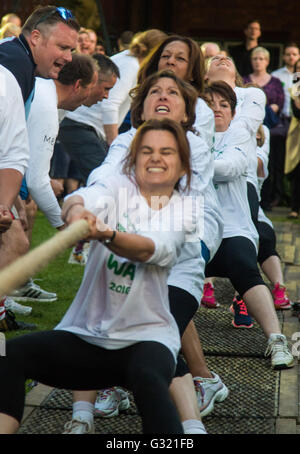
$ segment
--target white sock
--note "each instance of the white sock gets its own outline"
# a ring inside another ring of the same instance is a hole
[[[73,410],[72,419],[77,419],[86,421],[90,423],[93,423],[94,417],[94,404],[91,403],[86,401],[78,401],[73,403]]]
[[[271,333],[269,337],[270,342],[271,341],[277,339],[278,337],[279,336],[284,339],[286,338],[283,334],[279,333]]]
[[[189,420],[183,421],[182,424],[184,432],[184,434],[207,434],[206,430],[203,424],[200,420],[191,419]]]

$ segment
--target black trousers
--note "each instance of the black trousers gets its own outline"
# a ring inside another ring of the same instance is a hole
[[[108,145],[96,132],[91,126],[85,125],[66,118],[61,122],[58,138],[64,151],[68,154],[81,174],[81,179],[85,184],[89,175],[92,170],[101,165],[106,156],[108,149]]]
[[[224,277],[229,278],[233,286],[242,297],[246,291],[257,285],[265,285],[265,284],[260,274],[257,264],[257,255],[255,247],[251,240],[245,237],[238,237],[225,238],[223,239],[219,248],[213,259],[207,265],[205,271],[206,277]]]
[[[288,173],[288,177],[290,181],[291,187],[291,210],[297,212],[299,212],[300,208],[300,164],[298,164],[294,170],[289,174]],[[300,143],[299,146],[300,148]]]
[[[192,320],[198,308],[198,302],[191,294],[184,290],[180,288],[173,286],[169,286],[169,294],[170,310],[177,323],[181,338],[190,321]],[[186,363],[180,355],[178,355],[177,360],[177,364],[175,373],[175,377],[182,377],[190,372],[188,367]]]
[[[168,389],[174,374],[175,362],[172,354],[168,348],[157,342],[141,342],[120,350],[107,350],[88,343],[72,333],[60,330],[55,330],[29,334],[9,340],[6,347],[6,357],[0,357],[0,413],[5,413],[20,421],[23,413],[25,394],[25,380],[30,378],[53,387],[74,390],[96,390],[113,386],[117,383],[133,392],[134,398],[142,419],[144,433],[171,434],[183,434],[182,426],[176,409],[170,397]]]
[[[275,200],[280,201],[284,195],[283,184],[284,172],[285,152],[286,136],[274,135],[273,136],[271,132],[270,143],[270,148],[269,161],[268,166],[269,174],[268,178],[264,181],[261,192],[261,203],[262,207],[267,207]]]

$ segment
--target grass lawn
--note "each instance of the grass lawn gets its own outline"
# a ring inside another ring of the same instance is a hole
[[[42,288],[51,292],[56,292],[58,296],[58,300],[53,303],[42,303],[38,302],[32,303],[25,303],[33,307],[31,315],[25,317],[18,315],[15,319],[37,324],[37,330],[45,330],[52,329],[61,319],[70,305],[80,285],[84,270],[84,266],[73,264],[69,264],[68,261],[71,249],[67,249],[38,274],[32,278],[39,279],[37,282]],[[51,227],[44,215],[38,211],[34,227],[32,242],[32,248],[36,247],[57,233],[55,229]],[[266,215],[274,222],[289,222],[295,224],[300,224],[300,220],[289,220],[281,213],[271,212]],[[29,331],[14,331],[5,333],[7,339],[15,336],[19,336]]]
[[[61,254],[45,268],[40,271],[36,276],[33,276],[34,279],[42,279],[35,282],[43,288],[48,291],[57,293],[59,299],[55,302],[49,303],[34,302],[24,304],[32,306],[33,310],[30,316],[25,316],[17,315],[16,320],[37,324],[37,330],[45,330],[52,329],[61,319],[70,305],[80,285],[84,270],[84,266],[73,264],[67,264],[71,250],[70,248]],[[38,211],[35,223],[32,240],[32,248],[36,247],[58,232],[51,226],[43,214]],[[19,336],[30,331],[13,331],[4,333],[7,339],[15,336]]]

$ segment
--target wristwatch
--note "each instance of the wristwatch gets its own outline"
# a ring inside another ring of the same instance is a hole
[[[113,231],[113,233],[111,237],[112,238],[108,238],[102,241],[102,244],[107,245],[113,242],[114,239],[116,235],[117,231]]]

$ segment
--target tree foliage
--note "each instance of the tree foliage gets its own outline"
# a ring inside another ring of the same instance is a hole
[[[55,3],[59,6],[63,6],[72,10],[81,26],[87,28],[95,29],[96,33],[100,31],[100,19],[97,4],[95,0],[60,0]]]

